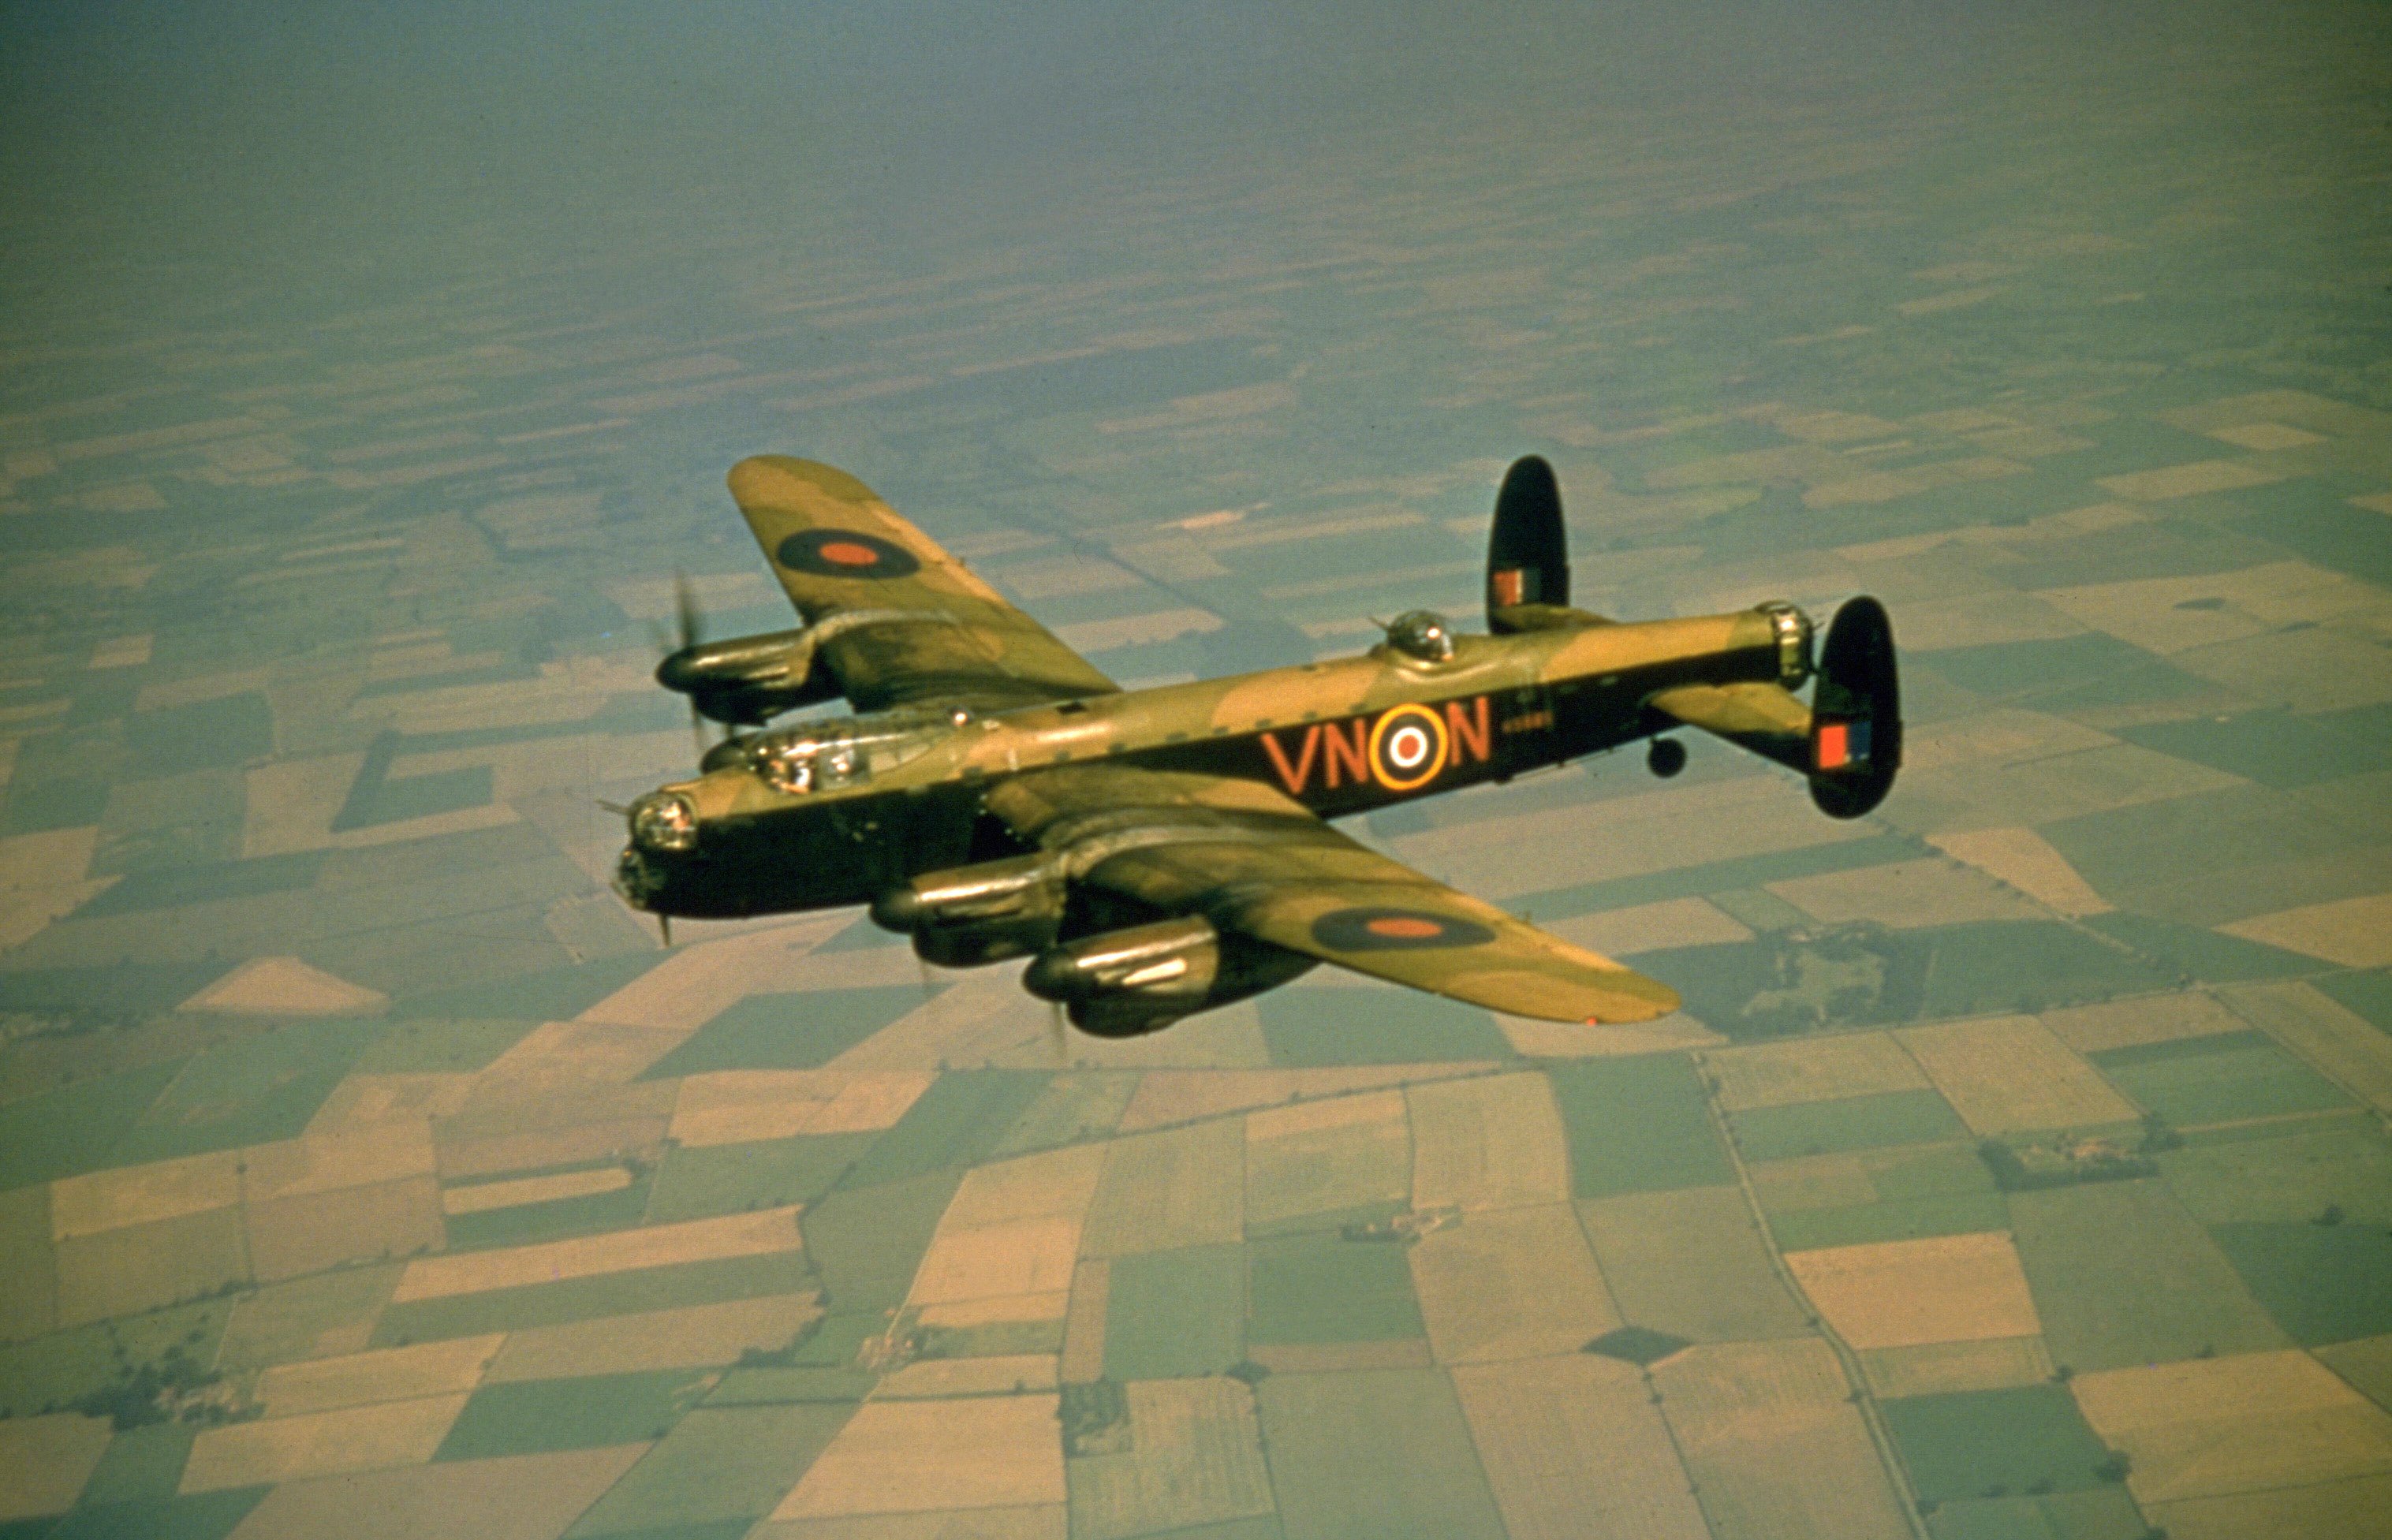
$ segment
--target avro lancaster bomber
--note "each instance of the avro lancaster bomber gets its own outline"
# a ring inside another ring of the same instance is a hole
[[[629,903],[663,917],[733,917],[861,904],[931,964],[958,968],[1029,957],[1023,984],[1092,1034],[1131,1036],[1277,987],[1323,962],[1505,1014],[1592,1024],[1648,1020],[1678,1007],[1670,988],[1442,884],[1345,835],[1326,822],[1649,739],[1649,768],[1666,778],[1686,759],[1670,730],[1699,727],[1799,772],[1826,816],[1856,818],[1879,804],[1901,761],[1895,650],[1886,612],[1868,597],[1843,603],[1815,651],[1813,622],[1787,602],[1713,615],[1620,624],[1571,606],[1564,524],[1554,472],[1534,456],[1511,466],[1496,499],[1486,581],[1488,635],[1461,635],[1427,611],[1399,615],[1367,654],[1226,678],[1124,692],[840,470],[797,459],[759,456],[730,472],[730,489],[805,625],[797,630],[708,642],[685,634],[656,677],[734,733],[705,754],[699,774],[638,798],[615,884]],[[768,729],[779,714],[843,696],[853,713]]]

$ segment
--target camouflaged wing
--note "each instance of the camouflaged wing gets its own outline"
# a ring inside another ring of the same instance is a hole
[[[1169,914],[1201,913],[1216,925],[1363,974],[1506,1014],[1571,1022],[1618,1023],[1648,1020],[1678,1009],[1678,997],[1667,987],[1366,848],[1268,786],[1228,778],[1093,765],[1020,776],[992,792],[987,807],[1022,835],[1061,855],[1070,880],[1128,897]]]
[[[728,474],[730,489],[784,589],[810,628],[818,628],[817,654],[858,711],[914,704],[967,705],[992,709],[1114,692],[1116,685],[903,519],[857,479],[826,464],[788,457],[762,456],[742,460]]]

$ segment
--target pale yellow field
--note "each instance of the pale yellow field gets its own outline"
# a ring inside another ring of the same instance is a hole
[[[1730,1112],[1925,1088],[1926,1076],[1898,1042],[1885,1033],[1858,1033],[1716,1050],[1704,1054],[1699,1062],[1717,1080],[1720,1106]]]
[[[339,1083],[310,1120],[306,1132],[311,1135],[352,1132],[370,1125],[392,1120],[448,1119],[461,1113],[472,1095],[474,1078],[464,1073],[353,1074]]]
[[[373,1470],[289,1482],[269,1493],[235,1531],[241,1540],[317,1540],[331,1534],[345,1540],[554,1540],[650,1447],[634,1444]]]
[[[363,764],[364,754],[353,752],[320,757],[276,760],[246,770],[246,799],[241,852],[246,859],[320,848],[332,842],[331,824],[343,807]]]
[[[1621,1324],[1569,1204],[1554,1203],[1537,1207],[1483,1210],[1466,1215],[1460,1223],[1428,1234],[1409,1249],[1409,1259],[1424,1319],[1436,1360],[1450,1365],[1567,1352]]]
[[[1547,1081],[1542,1074],[1520,1073],[1440,1082],[1410,1088],[1405,1093],[1413,1130],[1412,1204],[1418,1210],[1454,1206],[1468,1210],[1567,1202],[1570,1192],[1566,1134]]]
[[[1129,1536],[1268,1514],[1274,1504],[1251,1390],[1233,1379],[1217,1378],[1136,1381],[1126,1387],[1132,1446],[1125,1452],[1068,1461],[1072,1529],[1076,1540],[1125,1540]]]
[[[1300,1097],[1316,1100],[1424,1079],[1447,1077],[1474,1068],[1461,1065],[1368,1066],[1364,1067],[1300,1070],[1152,1071],[1144,1075],[1118,1127],[1125,1133],[1255,1108],[1278,1106]]]
[[[1902,1029],[1895,1034],[1973,1132],[1981,1134],[2077,1127],[2134,1120],[2138,1112],[2038,1021],[2030,1016],[2006,1016]]]
[[[1169,1130],[1112,1140],[1106,1147],[1102,1176],[1088,1213],[1081,1251],[1096,1258],[1242,1239],[1244,1221],[1244,1122],[1237,1118],[1218,1118]]]
[[[994,971],[947,976],[953,980],[933,998],[834,1057],[828,1068],[843,1070],[884,1069],[915,1070],[983,1066],[1018,1053],[1048,1068],[1054,1064],[1048,1008],[1023,992],[1008,976]]]
[[[2044,919],[2044,911],[1978,870],[1939,857],[1772,883],[1765,888],[1824,924],[1871,921],[1896,929],[1992,921]]]
[[[56,1249],[58,1320],[61,1326],[78,1325],[193,1299],[251,1277],[240,1210],[224,1208],[120,1227],[58,1241]]]
[[[621,1190],[631,1184],[630,1171],[619,1165],[598,1168],[451,1187],[440,1192],[440,1205],[444,1214],[454,1215],[483,1212],[507,1208]]]
[[[800,1131],[812,1135],[878,1132],[895,1125],[936,1077],[936,1071],[842,1071],[843,1081]]]
[[[961,1229],[942,1228],[923,1260],[908,1297],[911,1304],[922,1307],[958,1305],[970,1301],[1029,1297],[1052,1301],[1051,1309],[1042,1302],[1031,1316],[999,1315],[994,1319],[1046,1319],[1063,1315],[1081,1228],[1075,1220],[1063,1216],[1048,1216]],[[948,1315],[941,1317],[949,1324],[960,1324]]]
[[[1891,1348],[2038,1335],[2042,1328],[2016,1251],[2007,1233],[1979,1233],[1788,1253],[1786,1263],[1826,1321],[1854,1349]]]
[[[2131,1455],[2130,1488],[2146,1506],[2262,1489],[2305,1485],[2392,1471],[2392,1414],[2368,1401],[2308,1353],[2287,1350],[2078,1375],[2069,1383],[2088,1422],[2107,1442]]]
[[[227,1425],[203,1430],[195,1438],[179,1488],[185,1494],[427,1463],[470,1397],[463,1392]]]
[[[2155,1505],[2150,1511],[2154,1523],[2164,1528],[2171,1540],[2249,1540],[2256,1535],[2269,1540],[2341,1540],[2381,1534],[2386,1514],[2392,1512],[2392,1475],[2374,1475],[2325,1483]]]
[[[0,1522],[63,1512],[72,1507],[112,1438],[110,1421],[72,1413],[0,1419]]]
[[[241,1153],[244,1197],[253,1203],[434,1174],[436,1157],[429,1121],[422,1118],[396,1118],[336,1132],[306,1134],[297,1139],[250,1146]]]
[[[925,1399],[997,1395],[1056,1390],[1059,1382],[1059,1360],[1056,1354],[1022,1354],[967,1358],[917,1360],[885,1377],[871,1392],[876,1399]]]
[[[501,1098],[535,1096],[545,1090],[633,1082],[646,1068],[686,1039],[689,1030],[657,1026],[578,1020],[542,1024],[512,1046],[480,1072],[475,1094],[486,1106]]]
[[[247,1206],[247,1240],[253,1272],[260,1281],[274,1281],[351,1262],[402,1258],[442,1248],[446,1241],[437,1182],[427,1174],[376,1184],[310,1193]]]
[[[780,1295],[599,1318],[514,1331],[508,1336],[485,1377],[491,1382],[623,1373],[732,1363],[747,1349],[779,1350],[821,1312],[812,1294]]]
[[[2392,1038],[2307,983],[2237,986],[2220,991],[2233,1011],[2381,1112],[2392,1112]]]
[[[271,1366],[259,1376],[254,1393],[268,1418],[319,1413],[344,1407],[457,1393],[473,1391],[498,1352],[504,1336],[493,1333]]]
[[[2244,460],[2215,459],[2186,463],[2156,470],[2097,478],[2098,484],[2117,496],[2140,500],[2160,500],[2234,490],[2282,479],[2283,473]]]
[[[2000,1389],[2049,1382],[2055,1370],[2042,1337],[2016,1337],[1983,1340],[1865,1350],[1859,1353],[1863,1371],[1874,1394],[1886,1398]]]
[[[1621,1314],[1632,1322],[1700,1341],[1765,1339],[1796,1335],[1805,1330],[1804,1313],[1782,1285],[1769,1261],[1764,1240],[1737,1187],[1723,1186],[1617,1197],[1580,1203],[1578,1211]]]
[[[1644,951],[1710,944],[1734,943],[1750,939],[1751,931],[1708,901],[1696,897],[1661,901],[1558,921],[1543,926],[1554,934],[1606,956],[1621,957]]]
[[[1102,1378],[1110,1285],[1111,1262],[1105,1258],[1080,1261],[1075,1269],[1068,1304],[1059,1375],[1064,1383],[1085,1383]]]
[[[2217,926],[2221,932],[2354,968],[2374,968],[2392,964],[2392,894],[2374,895],[2304,906]]]
[[[760,1522],[744,1540],[1068,1540],[1068,1508],[1054,1505]]]
[[[936,1401],[878,1401],[865,1403],[772,1514],[774,1520],[940,1509],[1062,1504],[1067,1496],[1055,1394],[1027,1395]]]
[[[1928,841],[1956,860],[1965,861],[2060,914],[2075,918],[2110,912],[2112,908],[2038,832],[2022,825],[1930,835]]]
[[[1031,1219],[1064,1217],[1077,1224],[1085,1216],[1096,1193],[1106,1160],[1106,1145],[1093,1143],[1068,1146],[976,1166],[967,1174],[942,1219],[941,1231],[968,1229]]]
[[[408,1264],[393,1299],[399,1302],[678,1263],[797,1250],[801,1246],[794,1206],[533,1245],[421,1259]]]
[[[1249,1226],[1326,1210],[1405,1199],[1410,1190],[1411,1154],[1404,1093],[1391,1090],[1286,1106],[1249,1114],[1246,1120],[1246,1209]]]
[[[239,1151],[224,1151],[62,1178],[51,1185],[52,1237],[61,1240],[124,1226],[194,1214],[239,1203],[241,1197]]]
[[[471,1136],[454,1134],[450,1129],[435,1126],[441,1177],[451,1181],[630,1155],[652,1159],[660,1152],[668,1123],[660,1114],[567,1122],[515,1132],[498,1132]]]
[[[1910,1533],[1831,1349],[1818,1339],[1698,1346],[1654,1366],[1661,1404],[1715,1540],[1906,1540]]]
[[[2242,1030],[2246,1026],[2206,992],[2188,990],[2042,1013],[2040,1019],[2063,1043],[2081,1054]]]
[[[1069,1295],[1065,1288],[1048,1291],[975,1295],[955,1301],[928,1303],[918,1308],[917,1318],[923,1326],[962,1328],[1001,1324],[1056,1323],[1059,1326],[1068,1314]],[[976,1232],[983,1236],[1001,1235],[1001,1230]]]
[[[1598,1355],[1571,1354],[1455,1367],[1453,1381],[1498,1507],[1513,1540],[1709,1540],[1709,1534],[1665,1424],[1638,1369]]]
[[[2351,617],[2380,618],[2392,604],[2373,585],[2302,562],[2287,561],[2223,573],[2190,576],[2152,578],[2043,591],[2042,597],[2086,624],[2164,655],[2254,638],[2299,623],[2318,623]]]
[[[846,925],[844,917],[817,915],[756,931],[678,947],[665,961],[580,1013],[579,1021],[674,1029],[682,1034],[692,1032],[749,994],[800,988],[787,981],[797,975],[796,962]]]
[[[387,997],[286,956],[258,958],[239,967],[185,1002],[179,1009],[205,1013],[249,1015],[329,1016],[368,1014],[384,1008]]]

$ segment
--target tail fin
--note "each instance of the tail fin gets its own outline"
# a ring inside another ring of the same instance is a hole
[[[1856,818],[1875,809],[1888,793],[1901,763],[1902,728],[1895,648],[1890,621],[1882,606],[1871,597],[1858,597],[1842,605],[1830,624],[1819,660],[1817,683],[1812,705],[1810,785],[1814,805],[1832,817]]]
[[[1497,498],[1488,550],[1486,598],[1489,628],[1500,635],[1528,628],[1502,612],[1525,605],[1568,606],[1569,586],[1566,537],[1556,478],[1549,462],[1534,455],[1520,458],[1507,471]]]

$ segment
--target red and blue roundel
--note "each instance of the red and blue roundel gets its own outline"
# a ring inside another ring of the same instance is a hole
[[[1450,948],[1486,944],[1495,938],[1495,931],[1476,922],[1426,911],[1387,906],[1368,906],[1332,911],[1315,919],[1310,929],[1315,940],[1333,951],[1355,951]]]
[[[920,571],[920,561],[904,547],[879,537],[852,530],[828,528],[802,531],[784,538],[774,550],[774,560],[784,568],[811,575],[854,579],[886,579],[909,576]]]

